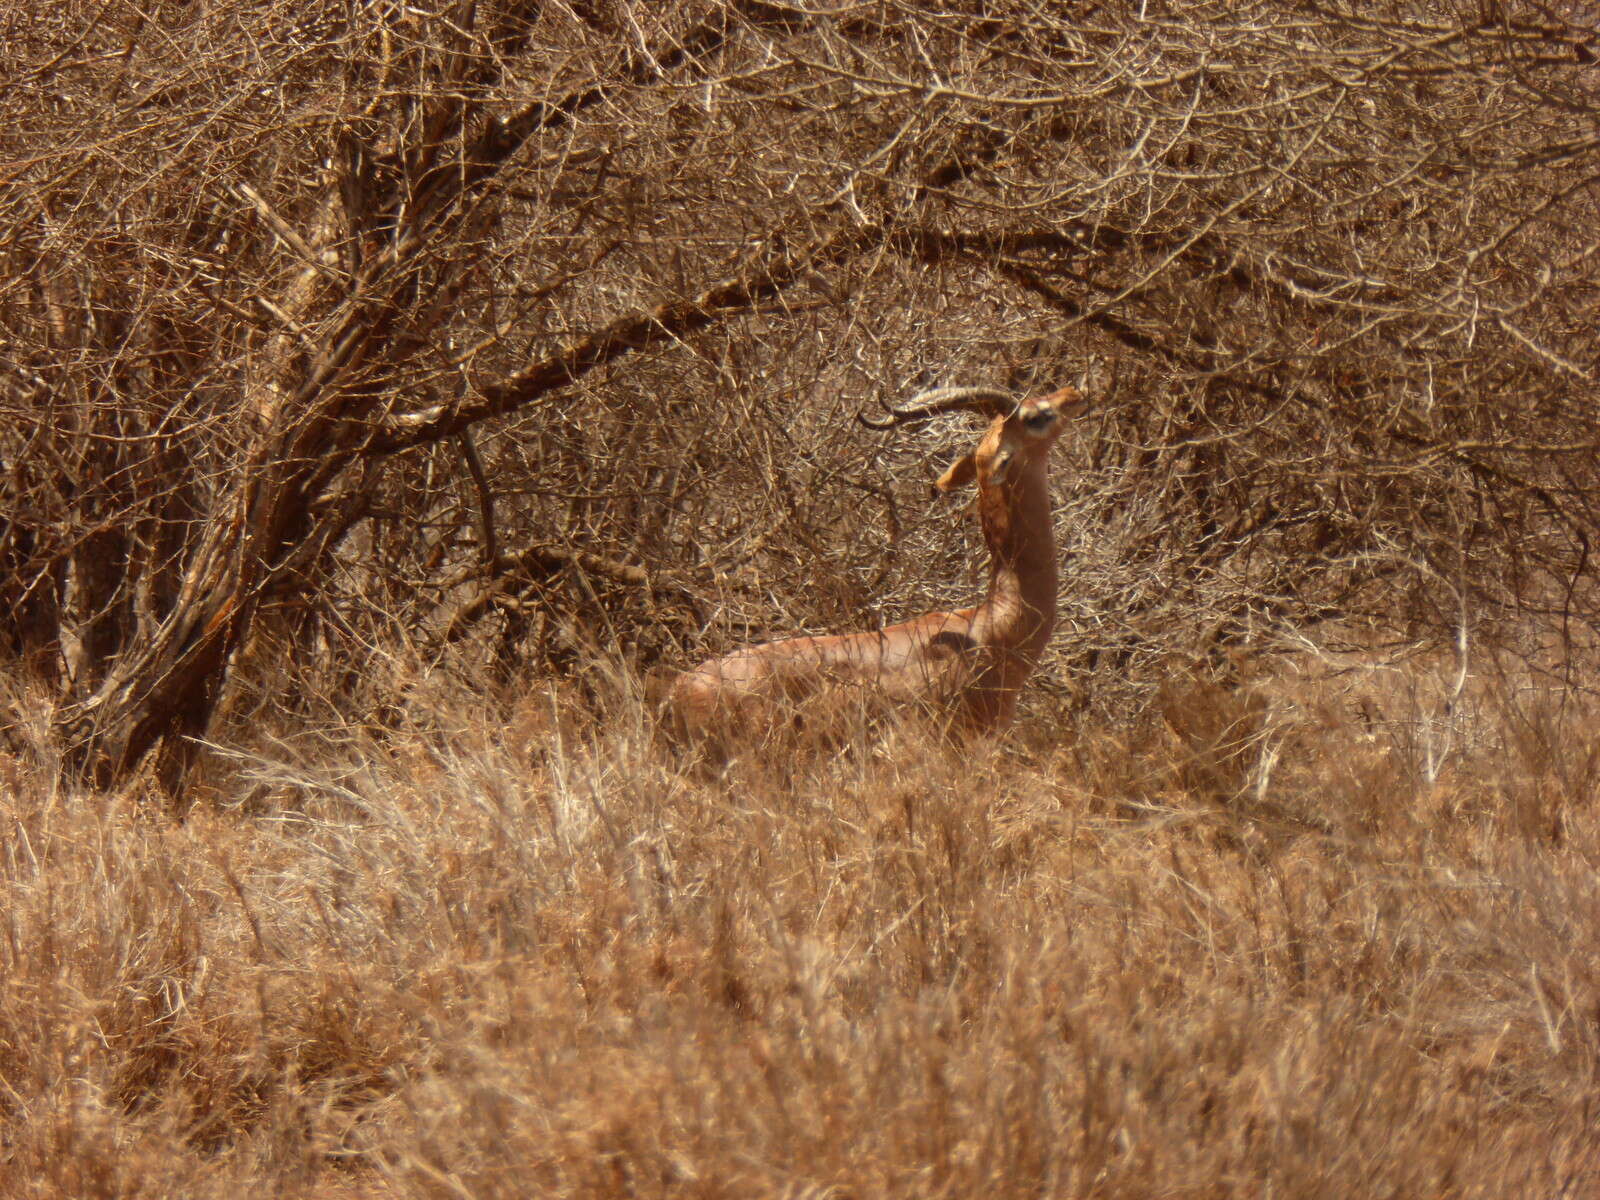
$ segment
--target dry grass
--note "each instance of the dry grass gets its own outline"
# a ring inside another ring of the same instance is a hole
[[[258,746],[179,824],[133,797],[65,794],[27,754],[0,761],[4,809],[0,954],[0,1194],[8,1196],[1150,1196],[1587,1196],[1600,1186],[1600,881],[1593,707],[1509,675],[1455,682],[1422,662],[1329,672],[1326,661],[1237,689],[1184,681],[1167,689],[1163,720],[1133,731],[1078,727],[1036,709],[1010,743],[967,763],[902,731],[837,758],[738,763],[709,781],[662,757],[633,710],[596,725],[541,693],[514,706],[462,684],[435,683],[382,731],[341,729]]]

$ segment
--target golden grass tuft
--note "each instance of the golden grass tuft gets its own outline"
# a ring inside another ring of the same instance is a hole
[[[245,742],[181,824],[129,796],[71,794],[54,785],[41,742],[1,763],[0,1196],[1129,1196],[1578,1196],[1600,1188],[1600,842],[1593,704],[1506,673],[1430,691],[1428,662],[1378,666],[1306,658],[1226,685],[1177,673],[1152,721],[1114,730],[1035,710],[1008,743],[964,755],[906,729],[877,734],[837,755],[738,760],[711,776],[663,753],[627,702],[595,721],[558,693],[502,702],[486,688],[435,685],[380,728]]]

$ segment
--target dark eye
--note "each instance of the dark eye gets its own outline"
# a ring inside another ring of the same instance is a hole
[[[1047,407],[1040,407],[1026,414],[1023,419],[1025,425],[1032,430],[1045,428],[1056,420],[1057,414],[1055,410]]]

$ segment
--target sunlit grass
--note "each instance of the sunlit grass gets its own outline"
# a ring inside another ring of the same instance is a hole
[[[1594,1187],[1600,1041],[1600,861],[1591,706],[1509,676],[1475,677],[1443,698],[1426,664],[1314,673],[1280,664],[1241,688],[1176,675],[1152,719],[1112,729],[1035,708],[1007,744],[962,752],[902,730],[876,734],[839,753],[698,770],[661,750],[634,708],[587,719],[564,693],[534,692],[513,703],[465,684],[432,686],[383,728],[328,727],[319,738],[235,734],[185,821],[157,814],[142,795],[72,795],[54,784],[38,739],[4,761],[0,1039],[0,1192],[16,1195],[689,1196],[1559,1196]]]

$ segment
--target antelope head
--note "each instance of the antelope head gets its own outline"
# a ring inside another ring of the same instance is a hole
[[[872,429],[886,429],[919,422],[947,412],[968,411],[991,417],[991,426],[975,448],[955,461],[934,484],[938,492],[947,492],[977,482],[980,493],[1022,477],[1030,467],[1043,464],[1049,450],[1070,419],[1081,414],[1088,405],[1083,389],[1069,386],[1048,394],[1017,402],[1010,393],[986,387],[943,388],[920,394],[905,408],[889,408],[887,418],[871,418],[860,412],[857,419]]]

